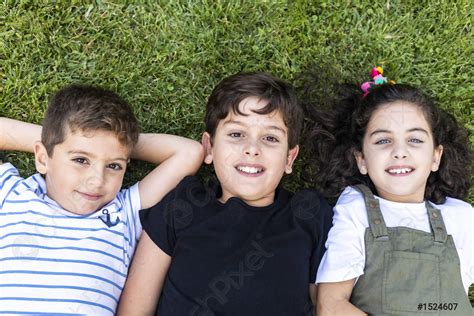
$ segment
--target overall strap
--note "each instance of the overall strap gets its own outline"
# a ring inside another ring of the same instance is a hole
[[[427,201],[425,202],[428,214],[430,224],[434,237],[434,241],[438,243],[442,243],[446,242],[447,238],[447,233],[445,225],[442,216],[441,211],[433,206],[432,204]]]
[[[365,185],[359,184],[352,187],[357,190],[363,194],[366,207],[369,225],[374,238],[379,239],[388,239],[388,233],[386,225],[382,214],[380,209],[379,202],[374,196],[370,189]]]

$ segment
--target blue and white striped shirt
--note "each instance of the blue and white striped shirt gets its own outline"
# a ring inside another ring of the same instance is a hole
[[[46,185],[41,175],[36,174],[26,179],[20,177],[16,168],[8,163],[0,166],[0,314],[25,315],[113,315],[124,285],[129,265],[142,229],[138,215],[140,204],[138,184],[118,193],[115,199],[94,213],[87,215],[77,215],[63,209],[46,195]]]

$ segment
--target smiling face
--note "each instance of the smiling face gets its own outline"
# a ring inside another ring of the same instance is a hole
[[[80,131],[72,133],[68,129],[64,142],[55,146],[51,157],[49,157],[44,146],[39,141],[35,146],[35,156],[37,170],[46,176],[47,195],[67,211],[77,214],[84,215],[90,214],[114,199],[121,187],[130,151],[128,147],[121,144],[113,132],[99,130],[87,133]]]
[[[379,196],[390,201],[401,202],[423,202],[426,184],[429,174],[438,170],[439,165],[442,154],[442,145],[435,147],[431,129],[423,113],[420,108],[410,103],[400,101],[381,106],[373,112],[364,135],[362,153],[356,153],[356,158],[359,170],[362,174],[368,174],[375,186]]]
[[[205,163],[213,162],[214,168],[222,188],[221,202],[225,202],[232,197],[238,197],[251,206],[266,206],[273,202],[276,189],[284,173],[291,173],[292,164],[298,153],[298,146],[289,150],[288,145],[288,130],[283,120],[281,113],[277,112],[266,114],[258,114],[253,111],[264,108],[267,102],[254,97],[249,97],[240,102],[239,109],[245,115],[241,115],[231,112],[224,119],[219,122],[212,140],[208,133],[203,133],[203,144],[206,150]]]

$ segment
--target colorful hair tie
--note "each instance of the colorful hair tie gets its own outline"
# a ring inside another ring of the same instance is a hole
[[[390,84],[394,84],[395,82],[391,80],[389,81],[388,82],[387,78],[382,76],[383,74],[383,69],[379,66],[375,67],[371,70],[371,74],[373,81],[370,81],[362,83],[361,88],[364,93],[363,96],[364,97],[369,93],[371,88],[375,86],[384,84],[388,83]]]

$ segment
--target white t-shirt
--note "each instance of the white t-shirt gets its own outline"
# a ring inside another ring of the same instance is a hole
[[[369,226],[366,208],[362,194],[351,187],[347,187],[340,196],[334,209],[333,226],[329,232],[326,244],[327,249],[318,269],[316,283],[339,282],[357,278],[364,274],[365,258],[365,250],[364,235],[366,230]],[[448,235],[452,235],[460,261],[462,282],[467,293],[470,284],[474,283],[474,215],[472,206],[465,202],[454,198],[447,198],[446,203],[439,205],[433,204],[436,208],[440,209]],[[401,203],[389,201],[376,196],[379,201],[380,207],[387,227],[403,226],[427,232],[431,231],[425,203]]]
[[[137,184],[118,193],[115,199],[94,213],[87,215],[77,215],[63,209],[46,195],[46,185],[41,175],[36,174],[26,179],[20,177],[17,170],[10,163],[0,165],[0,314],[8,313],[15,314],[47,313],[51,314],[114,315],[125,281],[129,265],[142,229],[140,223],[138,213],[141,206]]]

